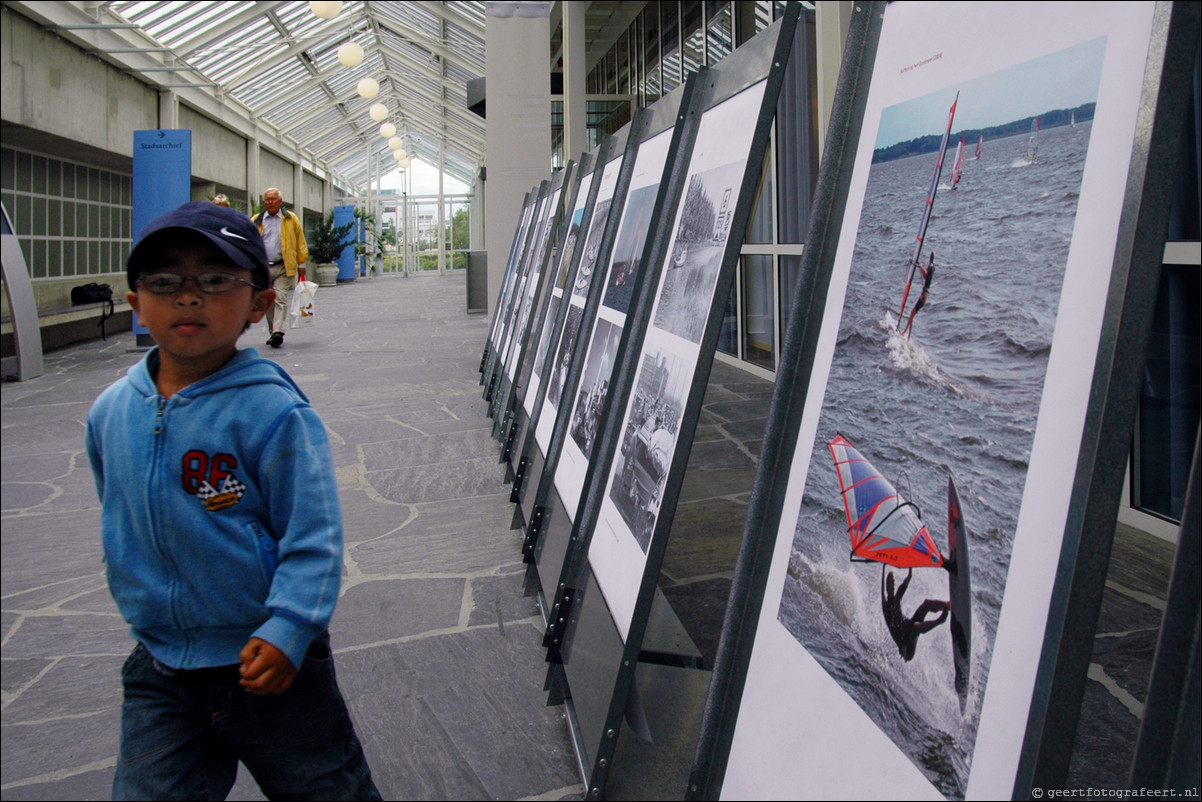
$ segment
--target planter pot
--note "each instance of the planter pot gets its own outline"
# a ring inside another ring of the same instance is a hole
[[[325,263],[321,264],[317,264],[314,269],[315,279],[320,287],[332,286],[336,285],[339,273],[339,266],[335,263]]]

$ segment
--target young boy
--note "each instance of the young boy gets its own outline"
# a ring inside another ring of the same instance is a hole
[[[87,417],[87,448],[102,505],[102,536],[110,589],[137,642],[122,671],[124,694],[120,750],[113,788],[113,799],[224,799],[234,783],[238,760],[247,767],[269,799],[380,799],[336,681],[326,628],[338,598],[342,556],[342,521],[325,427],[300,390],[279,366],[235,345],[241,332],[261,319],[274,300],[263,242],[255,224],[232,209],[195,201],[158,217],[145,228],[127,263],[130,304],[158,346],[99,398]]]

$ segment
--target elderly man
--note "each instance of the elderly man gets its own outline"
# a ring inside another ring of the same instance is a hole
[[[281,347],[284,337],[284,330],[288,312],[288,298],[295,285],[298,268],[307,262],[309,257],[302,224],[298,216],[282,208],[280,192],[277,188],[268,188],[263,195],[264,212],[252,217],[263,237],[270,266],[272,287],[276,292],[275,304],[267,310],[267,318],[270,334],[267,344],[274,348]]]

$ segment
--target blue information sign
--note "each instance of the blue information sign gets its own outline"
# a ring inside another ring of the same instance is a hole
[[[348,234],[346,241],[347,242],[338,259],[339,272],[338,281],[353,281],[356,276],[356,264],[353,234]],[[345,205],[333,207],[334,225],[339,226],[355,222],[354,211],[354,205]]]
[[[191,200],[191,129],[152,129],[135,131],[133,148],[132,213],[132,245],[136,245],[141,231],[154,218]],[[133,329],[140,345],[152,345],[147,329],[135,317]]]

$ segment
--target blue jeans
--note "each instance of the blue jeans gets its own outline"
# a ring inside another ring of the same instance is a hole
[[[120,748],[112,795],[113,800],[224,800],[234,783],[239,760],[245,765],[270,800],[381,800],[337,683],[326,633],[313,642],[290,688],[281,694],[258,696],[240,687],[238,665],[190,670],[173,670],[154,659],[144,645],[138,644],[123,666],[124,699]]]

